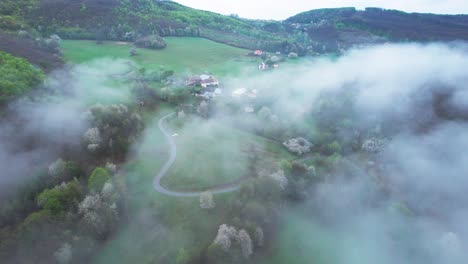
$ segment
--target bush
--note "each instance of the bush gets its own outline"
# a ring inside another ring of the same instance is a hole
[[[90,191],[99,192],[101,191],[104,185],[111,177],[109,173],[105,168],[97,167],[92,173],[88,180],[88,188]]]

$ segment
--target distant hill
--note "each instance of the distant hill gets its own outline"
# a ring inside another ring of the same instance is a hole
[[[468,40],[468,15],[445,15],[406,13],[401,11],[370,8],[363,10],[347,8],[319,9],[301,13],[284,21],[251,20],[193,9],[170,1],[146,0],[0,0],[0,30],[16,33],[20,30],[26,30],[30,33],[45,36],[56,34],[65,39],[77,39],[133,41],[137,37],[152,34],[164,36],[186,36],[201,37],[234,46],[249,49],[261,49],[272,52],[280,51],[284,53],[294,52],[300,55],[333,52],[338,52],[357,45],[388,42]]]
[[[315,45],[325,45],[324,49],[334,50],[340,48],[346,48],[358,44],[386,42],[420,41],[418,42],[440,41],[468,40],[468,15],[442,15],[430,14],[410,13],[394,10],[388,10],[377,8],[367,8],[364,10],[357,10],[354,8],[334,8],[330,9],[319,9],[301,13],[286,20],[284,22],[306,33]]]

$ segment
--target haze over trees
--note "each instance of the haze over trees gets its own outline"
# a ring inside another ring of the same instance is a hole
[[[395,263],[427,264],[466,263],[468,249],[466,192],[468,108],[467,89],[468,45],[462,42],[410,43],[413,39],[420,42],[466,40],[466,16],[408,14],[394,10],[341,8],[308,11],[284,21],[247,20],[235,15],[226,16],[188,8],[171,1],[89,0],[84,1],[6,0],[0,2],[0,263],[231,263],[235,264],[280,263],[308,264]]]

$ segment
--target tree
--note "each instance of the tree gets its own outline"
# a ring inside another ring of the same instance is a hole
[[[270,108],[264,106],[259,110],[258,114],[259,118],[261,118],[263,120],[270,121],[271,119],[272,113],[270,109]]]
[[[94,194],[86,196],[80,203],[78,207],[79,208],[79,212],[82,217],[82,221],[83,225],[87,231],[98,236],[102,238],[109,234],[109,232],[115,228],[118,217],[117,208],[116,204],[111,201],[107,201],[98,193],[94,193]]]
[[[72,181],[66,184],[64,183],[60,184],[51,189],[45,189],[42,193],[38,195],[37,201],[38,205],[46,210],[50,211],[54,216],[64,211],[69,210],[75,206],[77,201],[81,198],[82,192],[81,186],[78,181]]]
[[[176,258],[176,264],[186,264],[190,262],[190,256],[188,252],[183,248],[181,248],[178,253],[177,257]]]
[[[288,184],[288,180],[285,175],[284,172],[285,171],[280,170],[270,175],[271,178],[274,179],[282,190],[285,190]]]
[[[87,130],[84,135],[83,138],[87,145],[87,149],[92,152],[96,152],[99,148],[102,141],[101,134],[98,128],[96,127],[95,127]]]
[[[91,175],[88,180],[88,189],[91,191],[97,192],[101,191],[104,185],[111,177],[108,171],[102,167],[98,167],[93,170],[93,171]]]
[[[49,165],[48,170],[49,175],[55,177],[57,177],[65,173],[66,167],[66,162],[65,162],[60,158],[56,160],[56,161]]]
[[[56,260],[59,264],[67,264],[71,262],[72,258],[72,248],[70,244],[68,243],[64,243],[62,246],[55,251],[54,256]]]
[[[253,245],[250,236],[246,230],[242,229],[237,233],[236,239],[237,241],[240,245],[242,253],[245,258],[249,258],[252,255],[253,251]]]
[[[89,109],[87,112],[88,121],[91,125],[92,128],[87,131],[84,136],[83,139],[89,150],[94,151],[94,153],[103,155],[105,154],[110,155],[116,159],[121,158],[126,154],[131,143],[135,142],[137,137],[143,129],[144,125],[142,118],[136,111],[135,109],[129,109],[126,105],[122,104],[103,105],[97,104]]]
[[[203,209],[212,209],[215,207],[215,203],[213,199],[213,194],[210,192],[206,192],[202,194],[201,193],[200,200],[200,207]]]
[[[202,100],[197,108],[197,113],[199,113],[202,117],[207,118],[209,115],[209,107],[208,103],[204,100],[203,101]]]
[[[385,141],[377,138],[371,138],[369,139],[364,141],[364,142],[362,145],[362,150],[363,150],[370,153],[376,153],[382,151],[382,150],[385,146]]]
[[[310,152],[313,145],[308,141],[305,138],[299,137],[297,138],[290,139],[284,142],[283,143],[284,146],[291,152],[296,154],[300,156],[306,153]]]
[[[225,224],[224,224],[219,227],[217,235],[214,241],[214,243],[218,245],[222,250],[227,251],[230,249],[231,245],[231,241],[233,238],[234,240],[237,235],[237,231],[235,227],[229,226]]]
[[[137,49],[134,47],[132,47],[129,52],[131,54],[129,55],[133,57],[137,55],[138,55]]]
[[[257,227],[255,230],[255,234],[254,235],[256,244],[261,247],[262,245],[263,247],[264,241],[264,233],[262,228],[261,227]]]
[[[7,53],[0,51],[0,104],[26,93],[42,82],[44,76],[41,70],[33,66],[25,59],[15,57]]]

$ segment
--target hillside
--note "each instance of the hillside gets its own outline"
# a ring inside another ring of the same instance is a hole
[[[357,45],[387,42],[418,41],[447,41],[468,39],[468,15],[444,15],[409,13],[393,10],[387,10],[376,8],[368,8],[364,10],[357,10],[353,8],[337,8],[313,10],[296,15],[284,21],[269,21],[244,19],[236,16],[226,16],[210,12],[193,9],[171,1],[143,0],[23,0],[19,1],[5,0],[0,3],[0,30],[12,32],[23,30],[45,36],[56,34],[65,39],[109,40],[132,41],[141,36],[156,34],[165,37],[170,36],[201,37],[233,46],[249,49],[262,49],[272,52],[281,51],[285,53],[294,52],[299,54],[336,52]]]
[[[311,40],[316,46],[325,50],[334,50],[344,48],[359,44],[386,42],[395,42],[416,41],[420,42],[437,41],[445,41],[468,40],[468,15],[442,15],[430,14],[410,13],[394,10],[388,10],[377,8],[367,8],[364,10],[357,10],[354,8],[331,8],[329,9],[321,9],[308,11],[289,18],[285,22],[295,28],[307,33]]]
[[[0,3],[0,28],[11,31],[15,31],[26,28],[36,30],[45,35],[56,34],[67,39],[91,39],[122,40],[131,41],[140,35],[157,34],[164,36],[190,36],[201,37],[243,48],[254,49],[259,48],[273,51],[280,50],[287,50],[294,41],[285,34],[272,34],[262,27],[263,23],[198,10],[186,7],[171,1],[141,0],[78,0],[74,1],[62,0],[25,0],[19,1],[7,0]]]

